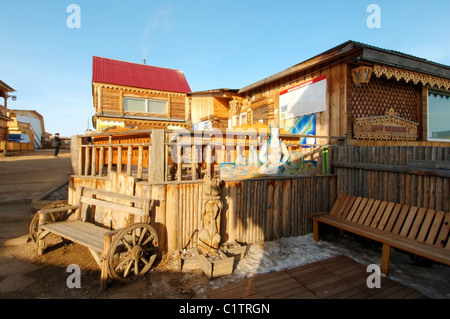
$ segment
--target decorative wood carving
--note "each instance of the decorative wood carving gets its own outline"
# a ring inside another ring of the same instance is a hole
[[[355,84],[369,83],[371,75],[373,71],[372,67],[365,66],[361,66],[352,70],[352,79]]]
[[[204,176],[204,183],[203,216],[203,227],[199,234],[199,244],[201,251],[205,254],[214,251],[218,251],[221,238],[219,231],[220,229],[220,215],[223,205],[221,201],[219,181],[217,178],[212,179],[208,176]]]
[[[409,83],[411,81],[415,84],[420,83],[426,85],[434,86],[448,90],[450,89],[450,81],[446,79],[424,74],[419,73],[386,66],[378,65],[374,65],[373,70],[373,74],[378,77],[385,76],[389,79],[394,78],[398,81],[402,79]]]
[[[397,116],[397,113],[392,108],[383,116],[378,116],[358,118],[354,118],[354,137],[358,139],[385,140],[408,141],[412,141],[416,140],[418,136],[417,133],[418,123],[406,120]]]

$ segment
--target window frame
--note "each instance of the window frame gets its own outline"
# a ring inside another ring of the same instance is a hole
[[[168,102],[167,100],[151,99],[142,98],[134,97],[124,97],[123,100],[123,110],[124,114],[129,113],[141,113],[159,115],[159,116],[164,115],[168,116],[169,112],[169,107]],[[130,100],[138,100],[145,101],[145,111],[134,111],[126,110],[125,108],[125,104],[127,99]],[[159,102],[157,103],[164,102],[165,104],[165,111],[164,113],[154,112],[150,112],[149,110],[150,102]]]
[[[432,133],[430,125],[430,94],[435,94],[446,95],[450,97],[450,91],[447,91],[428,87],[427,90],[427,133],[426,131],[428,141],[443,142],[445,142],[450,143],[450,138],[448,139],[438,138],[434,138],[430,136],[430,133]],[[448,98],[449,102],[450,105],[450,98]]]

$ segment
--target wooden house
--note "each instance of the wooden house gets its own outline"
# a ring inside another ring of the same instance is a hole
[[[229,121],[232,117],[232,108],[236,105],[235,101],[240,98],[235,89],[214,89],[216,90],[198,91],[189,93],[191,123],[193,123],[193,129],[208,127],[212,127],[222,129],[226,129],[229,125]]]
[[[43,144],[42,141],[44,140],[45,132],[44,118],[40,113],[35,110],[15,110],[9,110],[9,114],[13,121],[9,123],[9,131],[12,133],[24,133],[28,135],[33,145],[34,143],[34,148],[43,148]]]
[[[187,117],[187,93],[191,91],[183,71],[115,60],[93,56],[92,90],[95,113],[93,117],[93,125],[99,131],[106,130],[110,128],[143,129],[181,127],[185,127],[189,125],[186,121]]]
[[[314,135],[346,137],[346,145],[375,145],[398,144],[400,140],[402,145],[446,145],[450,140],[450,67],[406,54],[376,47],[352,41],[348,41],[314,57],[238,90],[232,101],[234,105],[229,107],[229,120],[239,124],[236,120],[244,118],[249,125],[259,122],[267,124],[278,123],[285,131],[300,134],[312,131]],[[192,102],[192,114],[197,113]]]
[[[0,97],[4,99],[3,100],[4,102],[2,106],[0,103],[0,149],[4,152],[6,152],[6,146],[8,139],[8,124],[12,119],[8,116],[7,111],[7,105],[8,93],[16,91],[14,89],[2,81],[0,79]]]

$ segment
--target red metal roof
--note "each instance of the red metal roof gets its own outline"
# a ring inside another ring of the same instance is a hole
[[[127,62],[93,56],[93,69],[92,82],[98,82],[119,85],[141,88],[159,90],[164,91],[186,93],[191,91],[183,72],[179,70],[158,67],[141,64]]]

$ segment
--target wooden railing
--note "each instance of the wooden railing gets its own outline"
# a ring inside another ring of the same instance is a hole
[[[155,129],[142,131],[124,131],[76,136],[72,137],[72,171],[73,175],[100,177],[106,176],[112,171],[123,173],[145,181],[156,183],[174,181],[192,181],[201,180],[206,175],[213,177],[220,176],[220,163],[234,163],[239,155],[247,158],[251,149],[258,152],[269,137],[269,133],[265,131],[225,131],[217,130],[200,131],[178,130],[163,130]],[[331,167],[327,159],[330,140],[339,140],[339,138],[316,136],[307,136],[327,143],[319,144],[301,144],[303,136],[286,134],[278,137],[284,142],[290,152],[298,151],[304,159],[318,162],[318,174],[329,174]]]
[[[133,133],[117,132],[119,133],[97,134],[72,137],[72,173],[76,175],[87,176],[95,176],[100,177],[108,175],[112,171],[123,172],[129,175],[134,175],[141,179],[144,175],[149,176],[150,159],[149,154],[151,154],[151,132],[131,132]]]

